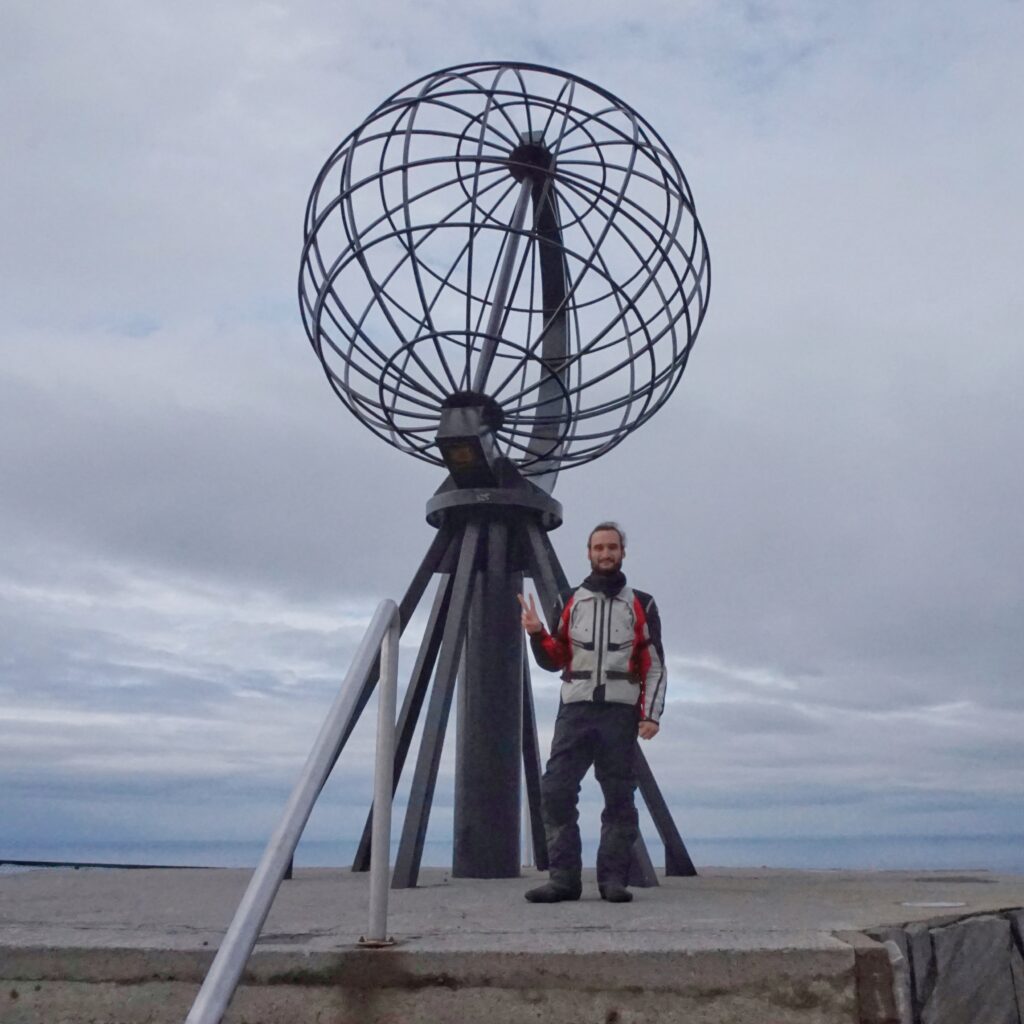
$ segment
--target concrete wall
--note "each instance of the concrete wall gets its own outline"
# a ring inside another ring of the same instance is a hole
[[[641,957],[618,954],[414,954],[391,951],[304,955],[256,954],[225,1020],[227,1024],[371,1024],[621,1024],[858,1024],[852,950],[844,954],[792,950],[658,954]],[[129,950],[71,957],[42,950],[23,950],[0,974],[1,1024],[182,1024],[205,972],[206,958],[192,954],[151,955]]]

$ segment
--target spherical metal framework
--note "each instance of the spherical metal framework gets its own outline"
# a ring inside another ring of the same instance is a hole
[[[331,155],[315,181],[308,203],[298,292],[305,329],[339,398],[368,428],[401,450],[440,465],[435,436],[444,408],[486,400],[499,448],[530,476],[585,463],[607,451],[658,410],[677,386],[706,311],[710,284],[709,256],[687,181],[666,144],[642,116],[600,87],[558,70],[528,64],[479,63],[458,66],[421,78],[384,101]]]

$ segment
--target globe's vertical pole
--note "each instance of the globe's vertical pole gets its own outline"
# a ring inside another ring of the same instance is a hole
[[[518,520],[506,511],[504,515],[481,511],[489,525],[470,616],[464,672],[460,683],[453,847],[453,874],[462,877],[518,877],[520,869],[521,761],[523,718],[523,639],[517,597],[522,588],[522,572],[510,560]],[[490,317],[472,386],[477,395],[485,392],[511,296],[510,289],[527,207],[533,202],[531,246],[540,238],[546,247],[540,255],[546,329],[540,346],[548,372],[559,372],[566,356],[564,315],[558,316],[566,294],[560,230],[551,175],[555,164],[540,132],[525,132],[509,159],[510,172],[521,184],[509,231],[496,274]],[[546,378],[540,384],[538,429],[544,436],[540,450],[549,455],[563,425],[562,385]],[[549,475],[549,488],[554,484],[557,467]]]
[[[505,316],[508,293],[523,227],[532,192],[531,183],[527,178],[521,184],[514,211],[504,254],[498,274],[482,351],[475,371],[472,386],[474,392],[481,393],[485,390],[487,378],[497,349],[497,339]]]
[[[500,514],[489,522],[471,607],[466,644],[465,671],[459,683],[453,849],[453,876],[487,878],[518,877],[520,869],[523,643],[517,594],[522,590],[522,574],[510,564],[510,526]]]

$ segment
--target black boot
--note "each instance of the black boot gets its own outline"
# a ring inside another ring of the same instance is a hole
[[[608,882],[603,884],[599,885],[599,891],[602,899],[614,903],[623,903],[633,901],[633,894],[623,885],[617,882]]]
[[[563,883],[552,880],[525,893],[525,898],[532,903],[552,903],[579,900],[581,893],[581,886],[580,882],[572,883]]]

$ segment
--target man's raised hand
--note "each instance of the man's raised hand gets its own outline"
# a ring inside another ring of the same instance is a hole
[[[541,621],[536,608],[533,594],[529,594],[529,605],[521,594],[517,594],[517,598],[522,608],[522,614],[521,618],[522,624],[527,633],[532,635],[539,633],[543,630],[543,624]]]

